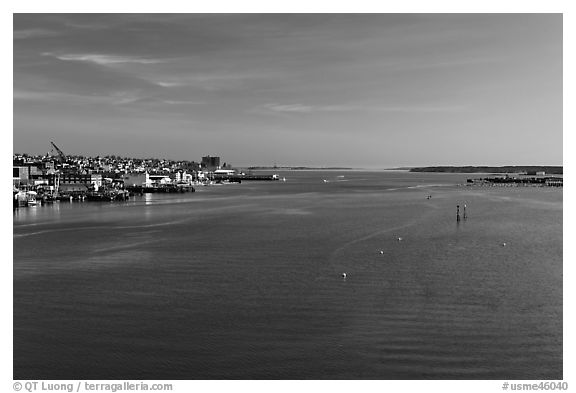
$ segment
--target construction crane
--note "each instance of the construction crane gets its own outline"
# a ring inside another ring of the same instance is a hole
[[[62,163],[65,163],[67,160],[66,156],[52,141],[50,142],[54,148],[57,152],[59,157],[59,161]]]

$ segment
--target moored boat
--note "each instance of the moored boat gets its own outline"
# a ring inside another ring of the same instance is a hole
[[[35,206],[39,203],[38,202],[36,198],[37,194],[35,191],[27,191],[26,194],[26,201],[28,206]]]

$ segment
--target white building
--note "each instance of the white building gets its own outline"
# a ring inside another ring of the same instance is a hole
[[[216,175],[232,175],[236,173],[236,171],[235,170],[217,169],[219,170],[215,170],[214,173]]]
[[[168,184],[172,183],[172,181],[168,175],[151,175],[146,172],[146,179],[145,184],[148,188],[149,187]]]

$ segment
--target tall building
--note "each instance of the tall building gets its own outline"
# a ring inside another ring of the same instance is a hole
[[[202,156],[202,161],[201,163],[202,169],[209,171],[213,171],[220,168],[220,157],[211,157],[210,155],[203,157]]]

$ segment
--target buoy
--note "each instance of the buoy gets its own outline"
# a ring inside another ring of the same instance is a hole
[[[380,254],[384,254],[384,251],[382,250],[381,249]]]
[[[506,246],[507,245],[504,241],[504,243],[502,243],[502,246]]]
[[[347,277],[347,274],[346,273],[342,273],[342,277],[345,278]]]

